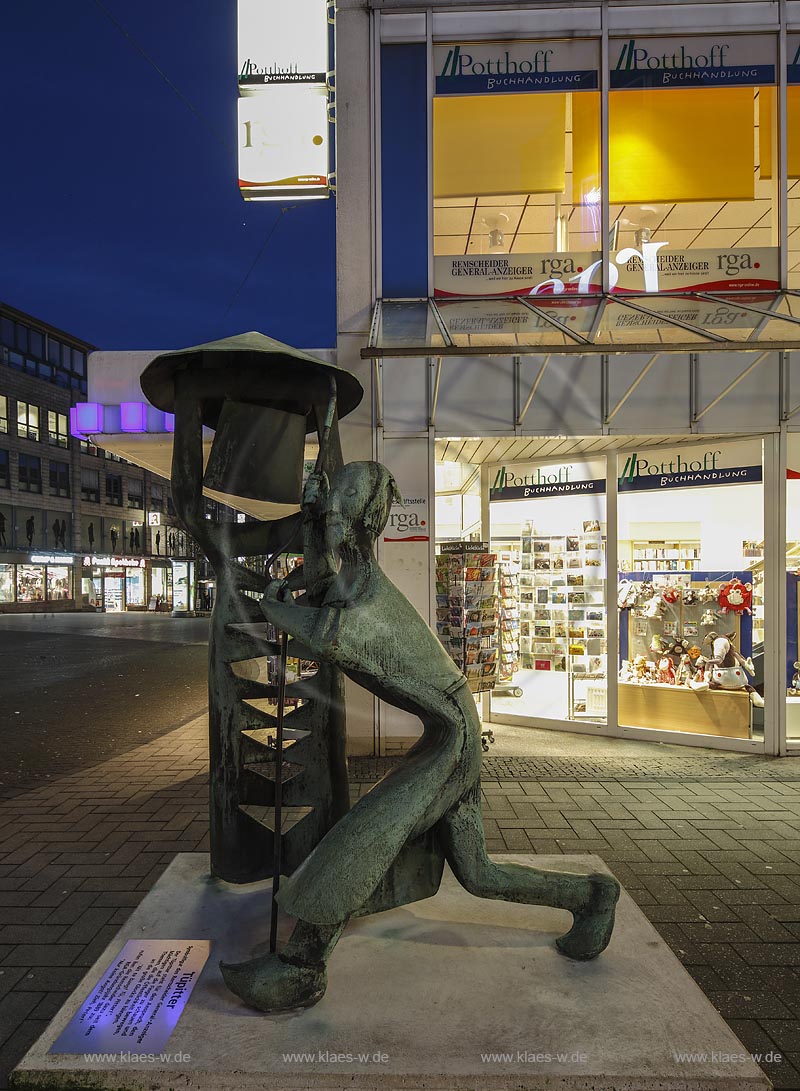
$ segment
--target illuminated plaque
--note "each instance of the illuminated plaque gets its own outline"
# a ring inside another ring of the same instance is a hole
[[[328,3],[324,0],[294,0],[290,5],[283,0],[238,0],[238,81],[240,94],[238,116],[239,189],[245,200],[303,199],[329,196],[329,130],[328,107],[329,43]]]
[[[163,1049],[175,1028],[210,953],[210,941],[164,940],[130,940],[126,944],[51,1048],[49,1053],[156,1053]]]
[[[269,85],[325,84],[328,70],[328,29],[326,0],[242,0],[238,0],[238,53],[240,94],[246,95]]]
[[[328,138],[327,97],[324,87],[275,87],[266,88],[257,96],[239,98],[239,187],[245,199],[324,197],[328,192]]]

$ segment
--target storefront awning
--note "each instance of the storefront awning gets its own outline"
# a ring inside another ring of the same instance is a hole
[[[381,299],[376,303],[368,345],[361,353],[362,358],[574,354],[658,353],[800,350],[800,291],[724,293],[698,292],[665,295],[631,294],[474,298]]]

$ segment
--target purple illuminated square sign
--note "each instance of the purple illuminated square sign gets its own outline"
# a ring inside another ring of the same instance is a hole
[[[49,1053],[157,1053],[163,1049],[175,1027],[210,954],[210,940],[132,940],[127,942],[50,1049]]]
[[[88,402],[86,403],[79,403],[75,406],[76,426],[78,432],[85,434],[94,434],[103,432],[103,408],[101,404]]]
[[[133,433],[141,433],[146,431],[147,421],[147,408],[145,402],[122,402],[120,405],[120,424],[122,432]]]

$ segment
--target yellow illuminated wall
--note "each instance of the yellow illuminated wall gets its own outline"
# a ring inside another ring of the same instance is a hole
[[[678,88],[611,92],[609,98],[609,163],[611,204],[698,201],[752,200],[754,196],[754,108],[752,87],[730,88]],[[597,160],[599,135],[589,103],[580,95],[573,96],[574,202],[580,201],[576,180]]]
[[[566,95],[557,93],[435,98],[433,104],[434,134],[434,198],[471,197],[563,192],[565,187]]]

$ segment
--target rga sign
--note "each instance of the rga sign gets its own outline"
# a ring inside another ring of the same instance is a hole
[[[610,289],[655,293],[733,288],[754,291],[777,290],[779,286],[777,249],[768,247],[718,250],[670,250],[668,240],[642,243],[641,247],[624,247],[608,262],[608,283]],[[533,254],[457,256],[434,257],[435,295],[441,298],[471,296],[556,296],[566,294],[588,295],[600,292],[602,284],[602,255],[598,252],[575,252],[564,254]]]

